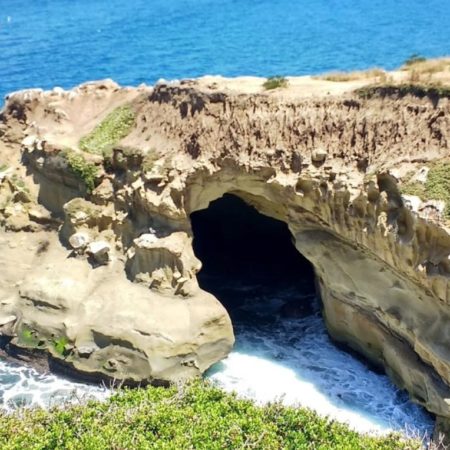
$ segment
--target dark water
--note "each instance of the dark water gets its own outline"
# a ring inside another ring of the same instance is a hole
[[[87,80],[110,77],[124,84],[152,83],[160,77],[168,79],[194,77],[206,74],[241,75],[307,74],[338,69],[356,69],[379,65],[391,69],[399,65],[414,52],[431,57],[450,53],[450,0],[172,0],[75,0],[0,0],[0,97],[8,92],[29,87],[68,87]]]

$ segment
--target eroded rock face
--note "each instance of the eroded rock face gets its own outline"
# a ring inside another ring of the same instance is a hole
[[[314,265],[324,305],[324,317],[331,335],[386,369],[395,382],[409,391],[412,398],[442,418],[450,418],[450,302],[449,273],[450,237],[442,208],[432,216],[424,199],[401,197],[401,178],[407,173],[420,170],[423,183],[426,165],[449,157],[450,127],[450,104],[446,98],[438,103],[412,97],[362,99],[350,92],[335,96],[313,98],[280,93],[252,95],[209,86],[200,80],[150,88],[122,89],[112,83],[84,85],[70,92],[19,92],[8,99],[2,117],[7,129],[1,147],[29,183],[29,203],[15,195],[5,174],[0,182],[0,199],[9,199],[0,211],[2,225],[0,261],[4,275],[0,283],[0,330],[12,338],[11,345],[42,347],[61,362],[81,372],[134,381],[166,381],[197,375],[229,352],[234,340],[229,316],[217,300],[199,288],[195,277],[201,266],[193,252],[189,215],[226,193],[234,193],[262,213],[287,222],[297,248]],[[134,128],[112,151],[111,157],[84,155],[98,169],[92,193],[64,161],[63,147],[71,145],[76,153],[79,140],[116,107],[127,103],[136,115]],[[31,212],[37,200],[53,213],[53,222],[40,223]],[[65,351],[58,354],[54,342],[64,339]],[[17,208],[18,223],[11,223],[10,207]],[[81,120],[76,111],[82,107],[86,113]],[[52,106],[65,114],[52,112]],[[42,241],[49,243],[43,252]]]

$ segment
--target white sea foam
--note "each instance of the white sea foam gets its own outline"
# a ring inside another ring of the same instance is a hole
[[[64,403],[75,403],[82,402],[92,399],[104,399],[109,395],[111,391],[105,387],[96,386],[73,382],[52,374],[42,374],[31,368],[14,364],[4,361],[0,361],[0,402],[3,408],[10,411],[20,406],[30,407],[37,406],[47,408]]]
[[[284,404],[305,406],[339,421],[348,423],[352,428],[360,432],[383,433],[398,431],[408,435],[421,436],[430,435],[433,426],[432,419],[423,408],[410,402],[406,393],[397,389],[385,375],[376,373],[349,354],[335,347],[328,337],[322,318],[317,314],[300,319],[283,319],[276,312],[281,304],[280,300],[258,299],[245,305],[247,316],[241,321],[235,319],[236,347],[229,357],[209,370],[208,377],[224,388],[263,403],[280,399]]]

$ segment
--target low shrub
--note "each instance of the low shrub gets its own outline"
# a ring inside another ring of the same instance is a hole
[[[105,402],[92,401],[84,405],[68,406],[47,411],[39,409],[29,410],[22,409],[12,414],[0,413],[0,448],[7,450],[27,449],[31,450],[52,449],[91,450],[114,449],[196,449],[200,450],[239,449],[262,449],[266,450],[297,449],[365,449],[369,450],[408,449],[420,449],[420,441],[406,439],[394,434],[383,437],[363,435],[351,430],[347,426],[319,416],[310,410],[302,408],[286,407],[278,403],[261,406],[255,405],[252,401],[240,399],[204,382],[199,381],[184,386],[167,388],[150,388],[119,391]]]
[[[433,99],[446,98],[450,98],[450,86],[442,85],[435,83],[436,84],[412,83],[402,83],[398,84],[390,83],[384,83],[382,84],[372,84],[355,90],[355,92],[359,97],[369,99],[375,97],[404,97],[408,95],[414,96],[419,98],[428,97]]]
[[[427,59],[424,57],[418,54],[414,53],[404,62],[404,66],[411,66],[415,64],[425,62]]]
[[[450,220],[450,162],[445,162],[443,163],[435,163],[431,165],[428,173],[426,182],[422,183],[415,181],[406,180],[404,184],[401,185],[401,193],[408,195],[416,195],[425,201],[430,200],[440,200],[446,202],[445,216],[446,220]]]
[[[287,79],[285,77],[279,76],[274,76],[266,79],[266,80],[263,84],[264,89],[268,90],[272,90],[278,88],[286,88],[289,84]]]
[[[91,153],[101,155],[107,155],[111,153],[112,147],[129,134],[135,122],[135,115],[129,106],[121,106],[112,111],[109,115],[88,134],[80,140],[79,145],[82,150]]]
[[[92,192],[95,187],[95,181],[97,177],[98,173],[98,168],[93,164],[87,161],[86,160],[81,153],[79,153],[72,151],[65,151],[64,154],[70,171],[80,178],[85,185],[88,193]]]

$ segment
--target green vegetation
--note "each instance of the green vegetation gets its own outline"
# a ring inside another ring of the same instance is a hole
[[[66,347],[69,342],[66,337],[60,337],[60,338],[53,340],[53,347],[54,349],[59,355],[64,356],[64,355],[66,352]]]
[[[20,343],[26,347],[37,347],[39,344],[39,340],[33,330],[27,328],[23,328],[18,335],[18,339]]]
[[[443,163],[435,163],[431,166],[425,183],[407,180],[401,186],[402,193],[408,195],[415,195],[426,201],[429,200],[441,200],[446,203],[445,218],[450,220],[450,162]]]
[[[0,164],[0,172],[3,172],[7,170],[8,169],[7,165],[4,164]]]
[[[85,159],[81,153],[77,153],[73,151],[66,151],[63,156],[66,158],[69,169],[82,180],[86,187],[88,193],[92,192],[95,187],[95,181],[98,174],[98,168],[94,164],[90,163]]]
[[[442,98],[450,98],[450,86],[445,86],[437,84],[417,84],[411,83],[393,84],[387,83],[389,84],[377,84],[365,86],[356,90],[355,93],[362,98],[369,99],[375,97],[403,97],[407,95],[410,95],[421,98],[426,97],[437,99]]]
[[[267,79],[263,84],[264,89],[268,90],[272,90],[278,88],[286,88],[289,84],[287,79],[285,77],[279,76],[268,77]]]
[[[122,139],[128,135],[135,121],[135,115],[129,106],[121,106],[112,111],[109,115],[88,134],[81,139],[79,143],[81,149],[84,151],[95,154],[106,156],[111,153],[112,147]]]
[[[120,391],[104,403],[93,401],[86,405],[68,406],[48,411],[40,410],[21,410],[13,414],[0,413],[0,448],[7,450],[69,449],[73,450],[132,449],[194,449],[198,450],[241,449],[279,450],[284,449],[300,450],[305,449],[341,450],[360,449],[372,450],[405,449],[420,449],[420,441],[404,439],[397,435],[390,435],[386,437],[370,437],[353,432],[346,426],[321,417],[309,410],[282,406],[278,403],[260,407],[247,400],[242,400],[204,382],[199,381],[183,387],[134,389]]]

